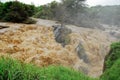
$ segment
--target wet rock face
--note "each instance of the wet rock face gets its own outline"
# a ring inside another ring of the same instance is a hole
[[[59,44],[60,42],[63,47],[68,44],[69,44],[70,40],[69,34],[72,32],[71,30],[64,26],[59,25],[55,25],[53,26],[54,30],[55,39]]]
[[[78,55],[78,57],[84,61],[85,63],[89,63],[89,60],[87,54],[86,54],[83,46],[80,42],[76,48],[76,51]]]

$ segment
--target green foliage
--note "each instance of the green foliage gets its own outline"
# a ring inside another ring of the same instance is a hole
[[[115,61],[113,66],[110,67],[112,68],[110,68],[104,72],[104,73],[101,78],[101,80],[120,80],[120,59],[116,60],[118,61]]]
[[[0,19],[2,19],[4,21],[17,22],[21,22],[27,19],[28,19],[28,17],[33,15],[34,13],[34,8],[36,8],[32,5],[28,5],[21,3],[17,1],[8,1],[10,2],[2,3],[1,7],[2,6],[0,10]]]
[[[74,16],[75,18],[78,12],[83,12],[84,11],[83,6],[84,8],[83,1],[86,1],[84,0],[61,0],[63,1],[59,3],[55,1],[54,1],[48,4],[44,5],[41,6],[37,8],[37,11],[34,17],[45,19],[53,19],[58,20],[62,22],[67,21],[65,22],[70,22],[70,17],[73,17]]]
[[[95,80],[93,79],[88,77],[83,74],[71,69],[60,66],[52,66],[41,68],[34,66],[35,65],[21,63],[18,61],[6,58],[0,58],[0,80]]]
[[[110,69],[119,58],[120,60],[120,42],[116,42],[118,43],[113,43],[111,46],[111,50],[105,62],[105,69]]]
[[[52,14],[49,8],[47,7],[49,6],[43,5],[45,6],[40,6],[41,11],[40,9],[39,13],[38,11],[34,17],[45,19],[50,19]]]
[[[35,15],[33,16],[37,18],[48,19],[54,19],[56,11],[56,8],[58,4],[56,1],[54,1],[46,5],[44,5],[37,7],[37,10]]]
[[[28,16],[33,16],[35,12],[35,6],[33,5],[28,5],[24,4],[25,8],[25,9],[27,12]]]
[[[0,20],[2,17],[2,12],[3,4],[4,3],[0,2]]]
[[[105,71],[103,75],[101,77],[102,80],[120,80],[120,75],[119,77],[120,73],[120,42],[116,42],[118,43],[113,43],[111,46],[111,50],[105,62]]]

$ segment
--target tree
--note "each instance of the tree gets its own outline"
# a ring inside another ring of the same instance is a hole
[[[34,6],[32,5],[28,5],[21,3],[17,1],[9,1],[11,2],[7,2],[3,4],[1,9],[0,10],[0,16],[1,14],[0,18],[5,21],[16,22],[22,22],[28,19],[28,17],[33,15],[34,11]]]
[[[79,19],[77,17],[82,15],[80,14],[84,14],[82,13],[86,11],[84,9],[86,5],[84,3],[85,0],[63,0],[59,3],[55,1],[52,2],[48,4],[40,6],[39,8],[38,6],[38,10],[35,16],[35,17],[45,19],[49,19],[56,20],[61,22],[61,24],[66,23],[73,23],[71,24],[75,23],[76,19]]]
[[[4,3],[0,2],[0,20],[2,17],[2,12],[3,4]]]
[[[83,7],[86,6],[82,3],[86,0],[62,0],[62,5],[65,6],[66,10],[70,12],[71,12],[72,16],[74,14],[72,13],[77,13],[81,11],[82,12],[83,11]]]
[[[35,15],[35,17],[45,19],[54,19],[56,11],[56,8],[58,4],[56,1],[54,1],[48,4],[37,7],[37,11]]]
[[[62,0],[62,2],[60,3],[56,12],[56,19],[60,20],[63,25],[63,22],[72,23],[74,23],[75,19],[80,13],[84,12],[84,6],[85,8],[84,1],[86,0]]]

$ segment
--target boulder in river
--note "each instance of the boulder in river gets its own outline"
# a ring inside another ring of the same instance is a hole
[[[68,44],[70,43],[70,39],[69,34],[72,32],[70,28],[69,30],[67,27],[59,25],[55,25],[53,26],[54,30],[55,40],[59,43],[61,43],[63,47]]]

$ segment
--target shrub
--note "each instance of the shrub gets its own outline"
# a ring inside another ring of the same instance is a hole
[[[103,75],[101,77],[102,80],[120,80],[120,75],[119,77],[120,73],[120,42],[116,42],[118,43],[113,43],[111,46],[111,50],[105,62],[105,71]]]
[[[2,15],[3,3],[0,2],[0,21],[3,16]]]
[[[102,75],[101,80],[120,80],[120,59],[116,60],[118,61],[115,61],[113,66],[111,66],[111,68],[105,71],[106,72]]]
[[[120,59],[120,42],[116,42],[118,43],[114,43],[111,45],[111,49],[110,52],[107,57],[105,63],[105,69],[110,69],[115,62],[119,59]]]
[[[28,5],[21,3],[17,1],[9,1],[11,2],[7,2],[3,4],[2,2],[2,6],[0,12],[0,16],[1,14],[0,18],[4,21],[17,22],[22,22],[27,19],[28,19],[28,17],[33,15],[34,11],[34,6],[32,5]]]
[[[33,16],[37,18],[48,19],[54,19],[55,18],[56,8],[58,4],[56,1],[54,1],[46,5],[44,5],[37,7],[37,10],[35,15]]]

